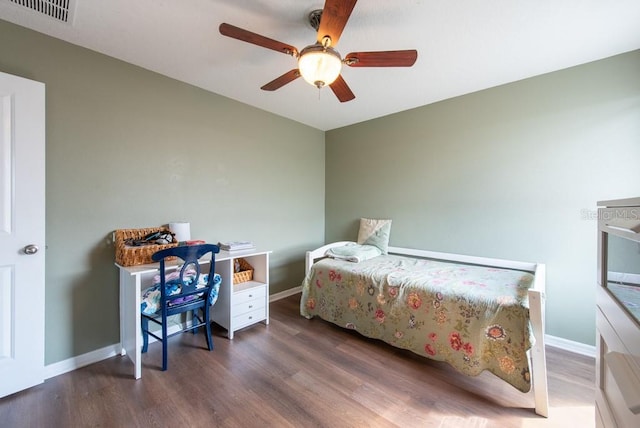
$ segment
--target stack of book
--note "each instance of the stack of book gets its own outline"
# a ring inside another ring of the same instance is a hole
[[[234,241],[230,242],[219,242],[218,245],[221,250],[228,251],[244,251],[248,250],[255,249],[255,245],[250,241]]]

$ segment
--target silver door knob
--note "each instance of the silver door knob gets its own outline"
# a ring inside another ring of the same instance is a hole
[[[24,247],[24,253],[28,255],[32,255],[37,253],[39,249],[36,245],[32,244]]]

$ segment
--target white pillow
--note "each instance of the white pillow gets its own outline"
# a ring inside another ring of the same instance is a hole
[[[387,254],[388,244],[389,243],[390,231],[392,220],[388,219],[375,219],[361,218],[358,236],[357,243],[363,245],[372,245],[377,247],[381,250],[382,254]]]
[[[325,255],[332,258],[344,260],[356,263],[376,257],[382,254],[381,250],[378,247],[370,245],[362,245],[350,243],[343,246],[335,247],[328,249]]]

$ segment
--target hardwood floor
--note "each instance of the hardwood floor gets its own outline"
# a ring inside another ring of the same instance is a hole
[[[127,358],[115,357],[48,380],[43,384],[0,400],[0,426],[5,427],[285,427],[438,427],[442,428],[537,427],[594,427],[594,359],[551,348],[547,350],[550,398],[550,418],[542,418],[533,413],[533,395],[521,393],[487,372],[473,379],[459,374],[445,364],[431,361],[317,319],[307,320],[299,316],[299,294],[270,304],[270,326],[261,324],[239,331],[230,342],[221,328],[215,328],[215,350],[208,353],[202,331],[197,335],[185,333],[170,339],[168,372],[161,372],[161,351],[159,343],[152,343],[144,357],[142,380],[132,379],[132,365]]]

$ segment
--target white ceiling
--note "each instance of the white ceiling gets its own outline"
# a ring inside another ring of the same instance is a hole
[[[297,66],[293,57],[220,35],[218,29],[219,23],[225,22],[300,48],[315,42],[316,34],[305,19],[309,12],[324,7],[322,0],[72,0],[73,23],[61,23],[6,0],[0,0],[0,18],[122,60],[227,97],[322,130],[329,130],[510,82],[596,60],[640,48],[640,0],[360,0],[356,5],[336,48],[343,56],[354,51],[417,49],[418,59],[412,68],[343,68],[342,75],[356,96],[354,101],[340,104],[329,88],[319,91],[300,78],[274,92],[260,91],[261,86]]]

